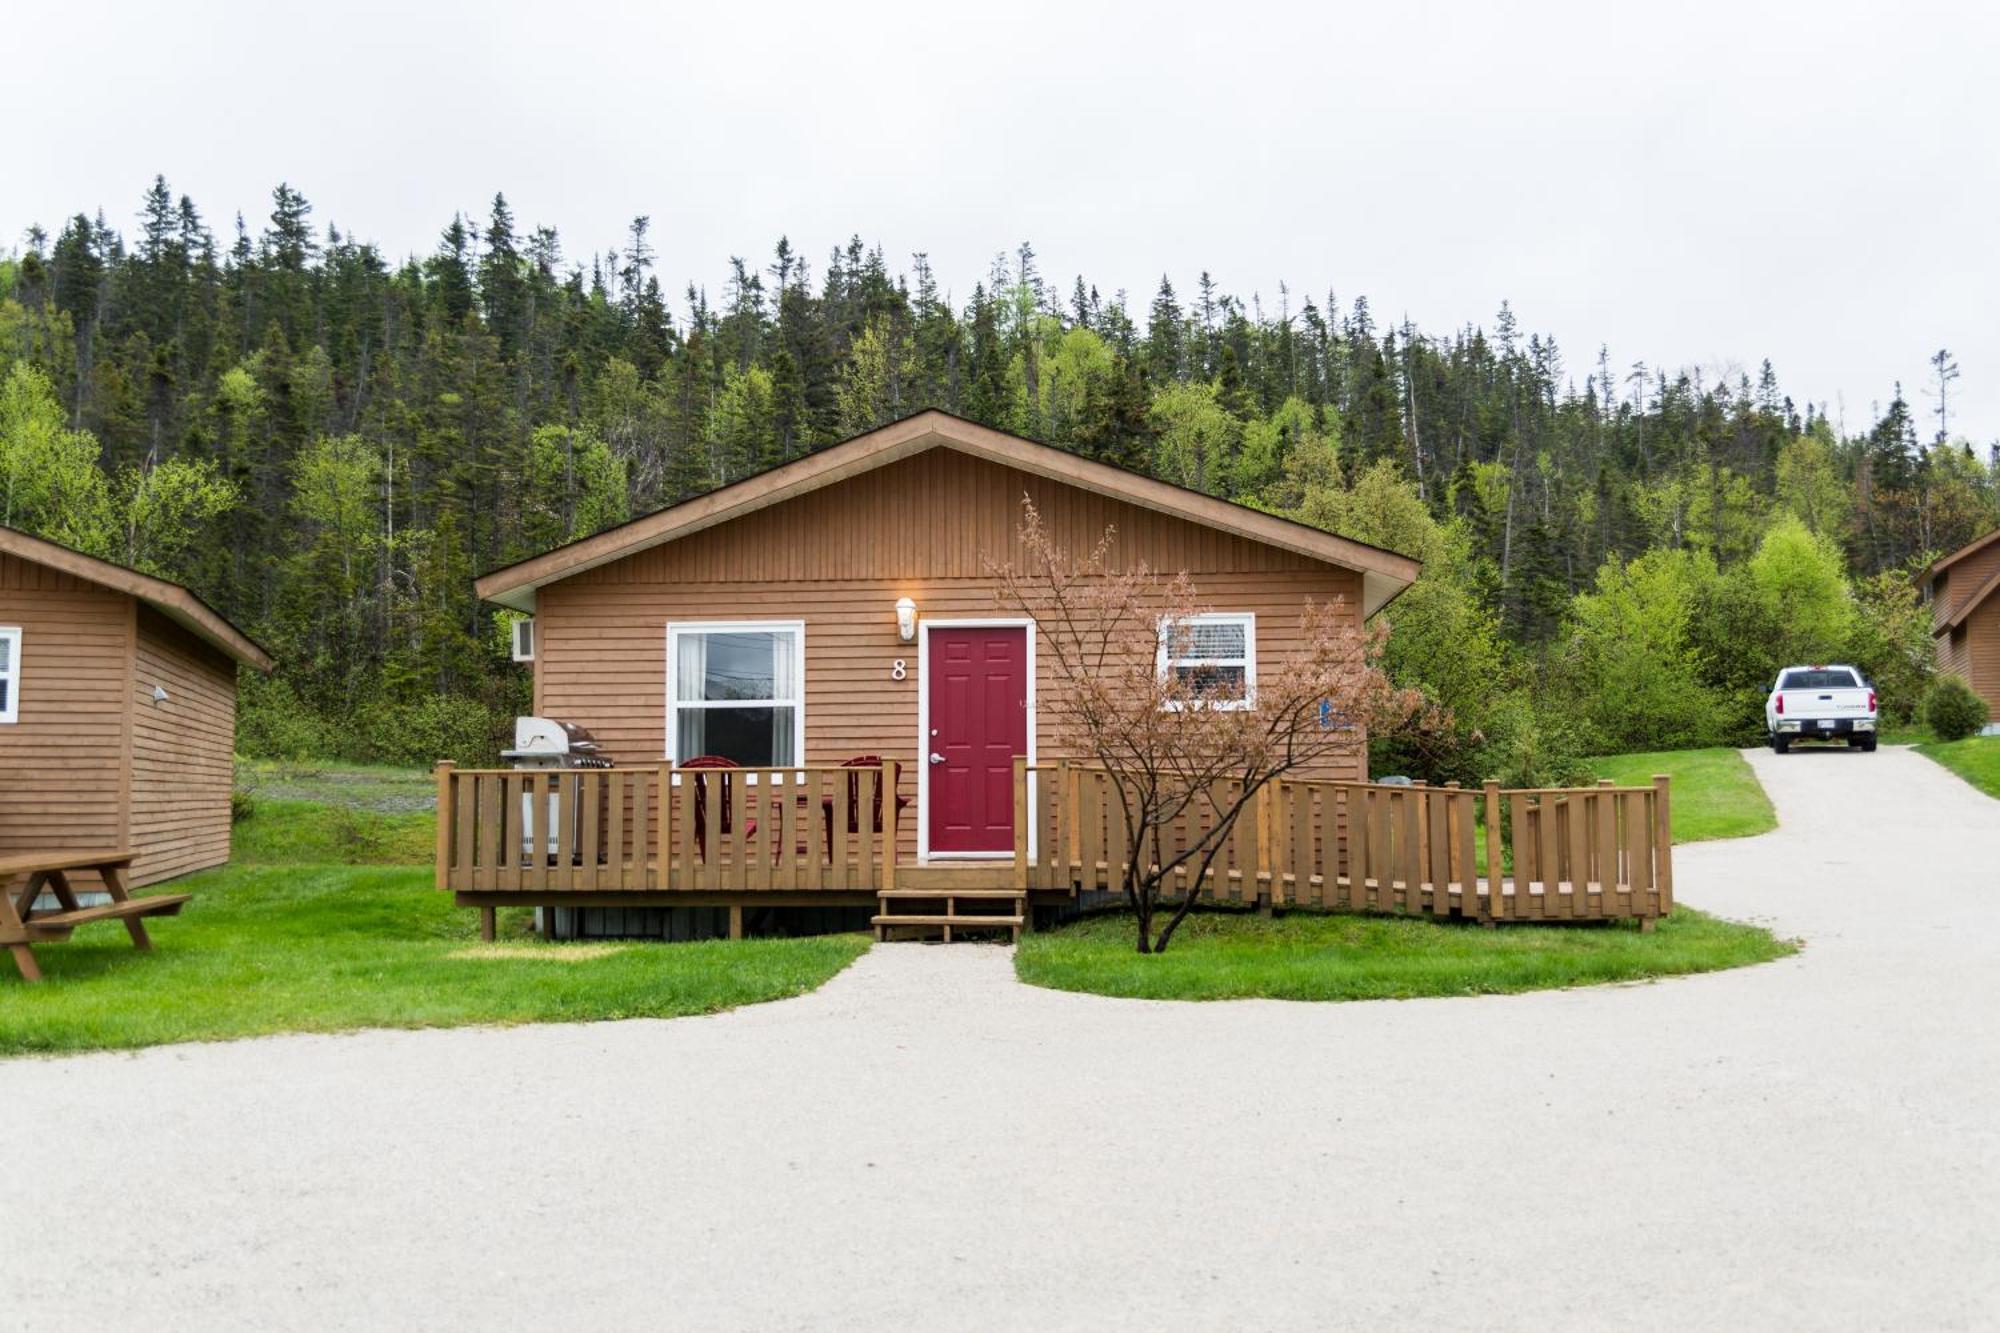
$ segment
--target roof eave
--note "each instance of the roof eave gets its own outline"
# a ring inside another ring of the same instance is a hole
[[[14,529],[0,526],[0,550],[140,601],[239,663],[269,674],[276,666],[270,654],[187,588]]]
[[[513,609],[532,612],[538,589],[651,547],[678,540],[762,508],[789,500],[933,447],[944,447],[1215,528],[1363,575],[1365,614],[1373,614],[1416,579],[1422,566],[1416,559],[1096,462],[930,409],[769,472],[480,576],[473,584],[479,598]],[[623,538],[603,540],[623,530]]]
[[[1933,562],[1917,575],[1917,582],[1921,585],[1930,581],[1941,571],[1974,554],[2000,539],[2000,526]]]

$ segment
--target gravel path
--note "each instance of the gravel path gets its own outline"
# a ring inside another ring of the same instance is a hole
[[[1801,957],[1744,971],[1644,985],[1498,998],[1320,1005],[1121,1002],[1020,988],[1001,948],[881,946],[815,996],[709,1018],[558,1027],[289,1038],[0,1065],[0,1099],[22,1157],[0,1180],[0,1326],[28,1329],[628,1326],[707,1328],[1992,1327],[2000,1323],[1999,806],[1911,752],[1751,755],[1783,821],[1777,834],[1678,853],[1682,899],[1805,937]]]

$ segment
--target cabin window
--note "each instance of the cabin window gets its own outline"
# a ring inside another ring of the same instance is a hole
[[[802,680],[803,622],[721,622],[669,625],[668,757],[677,764],[705,756],[721,757],[747,767],[789,766],[801,762],[804,746],[804,709]]]
[[[1255,694],[1255,618],[1252,614],[1218,613],[1198,615],[1175,622],[1163,622],[1160,633],[1159,670],[1163,680],[1170,674],[1191,688],[1197,697],[1210,707],[1241,709],[1251,707]]]
[[[535,620],[531,617],[511,621],[512,649],[512,660],[516,662],[532,662],[535,656]]]
[[[0,627],[0,724],[12,724],[18,721],[18,690],[20,674],[21,629],[17,627]]]

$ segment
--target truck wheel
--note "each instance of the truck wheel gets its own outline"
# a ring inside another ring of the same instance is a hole
[[[1783,755],[1788,753],[1790,746],[1790,738],[1782,735],[1774,735],[1771,742],[1773,750],[1778,754]]]
[[[1871,735],[1862,740],[1859,748],[1864,752],[1874,752],[1877,748],[1877,736]]]

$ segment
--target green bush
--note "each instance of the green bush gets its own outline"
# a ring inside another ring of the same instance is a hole
[[[242,754],[255,758],[297,760],[328,758],[339,749],[333,730],[284,678],[246,671],[241,674],[238,707],[237,743]]]
[[[233,789],[231,795],[231,825],[240,823],[252,817],[256,811],[256,800],[250,792],[240,789]]]
[[[1491,714],[1478,757],[1480,770],[1474,781],[1496,780],[1509,789],[1589,785],[1595,779],[1589,763],[1583,758],[1587,732],[1572,716],[1557,708],[1537,708],[1527,693],[1516,693],[1498,703]]]
[[[426,768],[446,758],[462,765],[491,762],[498,753],[501,729],[506,721],[476,700],[443,695],[430,695],[409,704],[385,700],[364,706],[356,716],[354,729],[361,753],[354,756],[371,762]]]
[[[1989,721],[1990,713],[1987,705],[1963,680],[1955,676],[1942,676],[1934,683],[1925,699],[1924,714],[1926,723],[1941,740],[1949,741],[1961,739],[1976,733]]]

